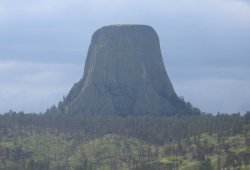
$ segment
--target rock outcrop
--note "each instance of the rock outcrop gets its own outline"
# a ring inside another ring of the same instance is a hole
[[[161,53],[159,39],[156,32],[152,27],[144,25],[114,25],[103,27],[96,31],[93,36],[89,48],[85,66],[83,78],[73,86],[60,109],[67,113],[107,114],[116,114],[120,115],[137,114],[164,115],[185,114],[189,114],[191,110],[184,101],[178,98],[169,79],[165,69]]]

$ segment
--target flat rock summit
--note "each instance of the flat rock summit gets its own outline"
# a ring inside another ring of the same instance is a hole
[[[184,101],[178,98],[169,79],[163,62],[158,35],[152,27],[145,25],[113,25],[100,28],[93,34],[86,60],[83,78],[77,83],[73,87],[66,98],[63,102],[63,106],[59,109],[66,113],[106,114],[131,115],[141,115],[145,114],[150,115],[160,115],[191,114],[191,109]]]

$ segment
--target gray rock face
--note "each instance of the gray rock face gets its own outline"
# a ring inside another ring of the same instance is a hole
[[[88,52],[83,78],[77,83],[73,87],[64,101],[62,111],[69,113],[107,114],[117,114],[121,115],[136,114],[165,115],[180,114],[186,114],[189,110],[184,102],[178,98],[169,79],[165,69],[161,53],[159,41],[157,34],[152,27],[144,25],[115,25],[103,27],[94,33]]]

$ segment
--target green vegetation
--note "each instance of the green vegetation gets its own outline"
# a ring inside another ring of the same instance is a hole
[[[204,114],[198,116],[166,117],[135,116],[121,117],[114,115],[74,115],[57,113],[49,111],[45,114],[28,114],[11,112],[4,115],[0,115],[0,169],[82,169],[99,170],[122,169],[141,170],[178,169],[183,170],[240,169],[245,170],[250,169],[250,111],[243,116],[239,114],[234,114],[230,115],[222,114],[215,116]]]

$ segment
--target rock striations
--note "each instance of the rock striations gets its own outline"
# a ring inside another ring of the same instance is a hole
[[[184,101],[179,99],[176,94],[166,72],[164,65],[160,48],[159,39],[156,32],[152,27],[144,25],[114,25],[103,27],[96,31],[93,36],[89,47],[83,78],[77,83],[73,87],[64,101],[62,107],[58,109],[68,113],[107,114],[113,114],[124,115],[135,114],[139,115],[143,114],[158,115],[190,114],[191,110]]]

